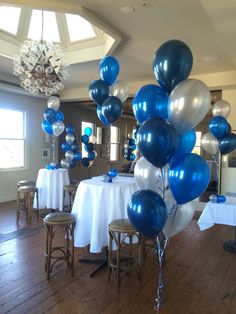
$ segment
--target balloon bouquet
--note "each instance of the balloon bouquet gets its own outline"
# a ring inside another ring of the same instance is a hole
[[[82,158],[82,155],[80,151],[79,153],[79,147],[77,143],[76,142],[75,130],[73,125],[69,124],[66,126],[66,130],[65,143],[64,141],[61,145],[62,150],[65,152],[65,158],[61,160],[61,167],[66,169],[68,170],[76,166],[78,161],[79,162]]]
[[[192,218],[194,210],[188,203],[199,196],[207,188],[210,178],[209,168],[206,162],[201,156],[191,153],[196,141],[196,134],[194,128],[204,117],[209,110],[211,99],[209,90],[203,82],[195,79],[187,79],[191,71],[193,60],[191,51],[185,43],[179,40],[171,40],[166,42],[157,49],[153,62],[153,69],[155,77],[159,85],[149,84],[140,88],[135,95],[132,104],[135,117],[140,125],[137,136],[137,142],[141,157],[137,162],[134,171],[134,175],[140,190],[133,194],[128,205],[128,216],[131,222],[139,232],[155,241],[160,266],[156,304],[156,310],[160,308],[163,295],[162,263],[168,239],[186,226]]]
[[[135,140],[132,136],[132,134],[128,134],[128,137],[125,144],[124,145],[124,159],[128,160],[129,161],[134,161],[136,158],[136,156],[134,152],[136,149],[136,144]]]
[[[96,136],[92,135],[93,131],[92,132],[92,128],[88,127],[87,126],[84,130],[84,135],[81,136],[81,140],[84,145],[84,148],[87,153],[87,157],[83,157],[81,161],[84,167],[90,168],[92,165],[97,156],[97,152],[95,151],[94,150],[97,140]]]
[[[201,142],[203,149],[211,155],[212,155],[213,159],[216,163],[217,167],[217,175],[219,178],[219,161],[221,158],[221,154],[226,155],[233,151],[236,147],[236,135],[233,133],[231,133],[231,127],[226,119],[230,115],[231,109],[230,105],[227,101],[223,100],[218,100],[214,105],[212,110],[213,118],[211,118],[208,125],[209,132],[203,135]],[[210,200],[217,202],[224,202],[226,199],[224,195],[212,195]],[[219,187],[218,192],[219,194]]]
[[[101,79],[91,81],[89,87],[89,93],[90,97],[97,105],[97,115],[102,124],[108,127],[108,140],[110,137],[109,132],[109,128],[110,124],[115,122],[121,115],[123,110],[123,103],[127,98],[129,93],[127,83],[121,80],[116,80],[118,76],[120,68],[119,64],[116,58],[112,56],[106,56],[100,61],[99,66],[99,71]],[[109,146],[107,152],[107,158],[109,158]]]
[[[44,113],[44,119],[42,123],[42,127],[43,131],[51,136],[52,140],[52,162],[45,167],[48,169],[57,169],[58,167],[55,162],[55,146],[56,138],[62,134],[65,128],[65,126],[63,122],[64,120],[64,116],[63,112],[59,111],[60,103],[60,102],[59,98],[55,96],[52,96],[48,98],[47,104],[47,108]]]

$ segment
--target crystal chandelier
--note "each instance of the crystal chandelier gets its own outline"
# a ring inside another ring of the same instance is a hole
[[[69,75],[68,72],[69,65],[64,62],[64,55],[59,45],[55,45],[49,42],[43,41],[43,10],[42,13],[42,28],[41,41],[27,40],[20,46],[20,54],[14,57],[14,64],[13,71],[14,75],[19,76],[21,81],[21,86],[26,90],[35,95],[43,93],[47,96],[55,94],[64,89],[64,86],[62,82],[63,79],[67,79]]]

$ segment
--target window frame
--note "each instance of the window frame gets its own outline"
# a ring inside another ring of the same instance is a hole
[[[5,106],[0,105],[0,109],[2,109],[17,112],[21,112],[23,117],[23,137],[21,138],[14,138],[0,137],[0,139],[7,140],[18,140],[23,141],[23,166],[15,167],[2,168],[0,164],[0,172],[19,171],[20,171],[28,169],[28,165],[27,146],[26,127],[27,115],[26,110],[22,108]]]

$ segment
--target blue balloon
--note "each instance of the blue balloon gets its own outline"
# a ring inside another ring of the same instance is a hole
[[[118,170],[115,168],[113,168],[108,171],[108,175],[112,178],[116,177],[118,174]]]
[[[70,149],[72,152],[77,152],[79,147],[77,143],[72,143]]]
[[[159,117],[164,119],[168,119],[168,96],[166,92],[160,87],[156,85],[150,84],[144,86],[140,88],[134,97],[132,104],[133,111],[136,119],[140,124],[149,118]]]
[[[99,119],[105,126],[109,126],[110,124],[109,122],[102,113],[102,106],[97,106],[97,115]]]
[[[74,159],[70,161],[70,168],[74,168],[77,164],[77,160],[76,162]]]
[[[44,115],[44,119],[51,123],[52,124],[57,120],[56,117],[56,111],[54,109],[50,108],[49,108],[45,110]]]
[[[210,171],[208,166],[205,160],[200,156],[196,154],[190,153],[181,156],[171,162],[169,171],[168,175],[170,188],[178,204],[183,204],[188,202],[196,198],[203,192],[204,192],[208,185],[210,180]]]
[[[82,134],[81,139],[84,144],[88,144],[89,140],[89,139],[88,135],[84,134],[86,135],[83,135]]]
[[[234,150],[235,148],[236,150],[236,135],[234,133],[230,133],[225,137],[223,139],[219,140],[219,149],[222,155],[224,155],[228,154]]]
[[[216,198],[216,202],[218,203],[222,203],[226,201],[226,197],[223,195],[217,195]]]
[[[88,158],[91,162],[92,161],[96,158],[95,152],[93,151],[91,152],[89,152],[88,154]]]
[[[188,131],[183,133],[180,135],[179,136],[177,147],[174,155],[173,158],[176,158],[184,154],[189,153],[191,152],[195,145],[196,141],[196,134],[195,129],[192,129]]]
[[[208,124],[209,131],[215,136],[218,140],[223,138],[228,134],[229,130],[229,125],[226,119],[222,116],[213,116],[215,117],[211,118]]]
[[[151,190],[140,190],[134,193],[131,198],[128,204],[128,216],[130,221],[138,232],[150,238],[156,237],[163,228],[166,222],[167,218],[167,209],[165,203],[159,194]]]
[[[87,167],[89,166],[89,161],[90,163],[89,158],[85,157],[84,158],[83,157],[81,161],[84,166]]]
[[[73,125],[72,124],[68,124],[66,127],[66,132],[69,133],[73,134],[75,131],[75,129]]]
[[[140,151],[147,160],[154,165],[159,168],[164,166],[170,161],[173,156],[175,152],[178,141],[178,136],[174,128],[163,120],[158,118],[151,118],[146,120],[139,129],[137,137],[137,141],[138,145]]]
[[[56,121],[64,121],[64,113],[60,111],[56,111]]]
[[[101,105],[102,105],[105,100],[109,97],[109,87],[104,81],[100,80],[92,80],[89,86],[89,93],[90,97],[96,104]]]
[[[106,99],[102,105],[102,113],[106,119],[109,123],[113,123],[114,122],[121,116],[122,112],[122,103],[120,99],[118,97],[114,96],[111,96],[107,99]]]
[[[135,145],[135,139],[132,139],[132,138],[128,140],[129,147],[130,146]]]
[[[87,126],[84,130],[84,133],[88,136],[90,137],[91,136],[93,131],[92,132],[92,128],[88,127]]]
[[[193,63],[193,58],[192,53],[189,47],[183,42],[179,40],[169,40],[160,46],[157,50],[154,56],[153,67],[154,74],[157,81],[169,94],[173,88],[179,83],[184,80],[188,77],[191,71]]]
[[[119,64],[117,60],[117,59],[112,56],[107,56],[100,61],[99,66],[99,70],[101,78],[108,84],[110,85],[114,83],[119,73]]]
[[[81,160],[82,159],[82,155],[81,152],[75,152],[73,156],[73,161],[77,161],[76,162]]]
[[[93,143],[88,143],[86,146],[86,151],[88,152],[92,152],[94,150],[95,146]]]
[[[231,125],[230,124],[229,122],[228,125],[228,133],[231,133],[232,129]]]
[[[61,145],[62,150],[65,152],[70,151],[68,150],[72,150],[70,145],[66,142],[63,142]]]
[[[137,156],[133,153],[132,153],[129,158],[131,161],[134,161],[136,157]]]
[[[42,126],[43,131],[50,135],[53,135],[53,132],[52,125],[49,121],[45,120],[43,121],[41,126]]]

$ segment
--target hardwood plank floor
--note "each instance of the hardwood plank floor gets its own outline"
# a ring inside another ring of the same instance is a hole
[[[151,249],[143,268],[143,285],[142,290],[135,274],[130,277],[125,277],[121,284],[121,291],[117,294],[114,277],[108,282],[106,269],[103,269],[91,279],[89,274],[95,265],[82,264],[78,263],[78,257],[84,255],[87,250],[76,248],[75,274],[72,278],[64,263],[56,265],[49,281],[47,281],[44,266],[45,231],[41,221],[37,222],[35,216],[30,225],[26,224],[22,215],[18,228],[15,222],[15,202],[0,204],[0,313],[22,313],[89,314],[101,313],[106,314],[144,314],[155,313],[154,306],[157,286],[158,266],[157,258]],[[167,249],[164,270],[164,298],[163,307],[158,313],[163,314],[213,314],[236,313],[236,254],[224,251],[222,247],[223,242],[234,236],[234,231],[232,227],[219,225],[201,233],[194,218],[187,228],[171,239]],[[63,238],[63,233],[57,240],[59,244]]]

